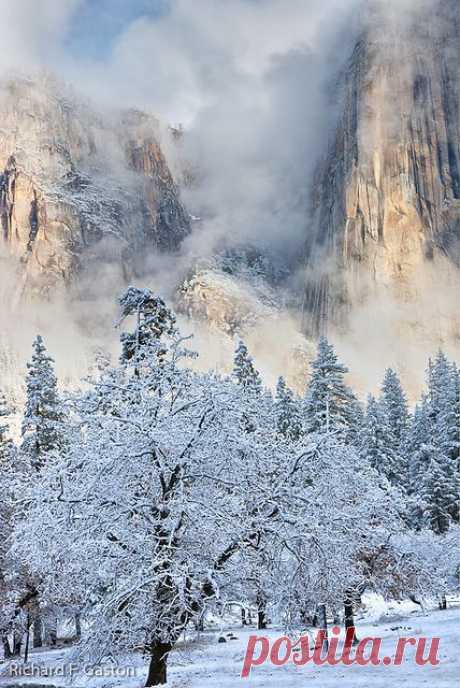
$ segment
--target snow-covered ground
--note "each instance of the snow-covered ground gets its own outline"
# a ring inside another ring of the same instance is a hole
[[[439,665],[419,667],[414,660],[414,650],[408,646],[402,666],[317,666],[311,664],[298,668],[291,663],[279,668],[267,664],[254,668],[248,680],[240,676],[249,635],[258,633],[254,628],[242,629],[235,626],[224,630],[206,631],[198,640],[182,643],[171,658],[168,686],[172,688],[238,688],[246,685],[252,688],[300,688],[310,685],[321,688],[389,688],[395,686],[414,688],[429,686],[433,688],[455,688],[460,674],[460,659],[458,651],[460,636],[460,610],[458,606],[444,611],[432,610],[425,612],[408,603],[394,606],[382,616],[378,605],[371,606],[363,620],[356,622],[359,638],[367,636],[383,638],[381,656],[393,656],[399,637],[440,637]],[[72,686],[80,688],[142,688],[145,678],[145,665],[139,656],[118,665],[128,667],[137,676],[114,678],[75,674]],[[46,677],[13,679],[8,677],[8,667],[3,664],[0,686],[15,688],[19,686],[69,686],[68,679]],[[70,662],[70,650],[66,649],[32,653],[29,660],[35,665],[62,667]],[[273,640],[284,634],[282,628],[271,628],[264,633]],[[221,635],[228,638],[227,643],[217,643]],[[230,640],[229,635],[235,635],[237,640]]]

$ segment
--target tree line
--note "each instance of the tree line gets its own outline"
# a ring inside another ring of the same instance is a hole
[[[0,402],[0,471],[2,540],[0,544],[0,630],[6,659],[28,651],[29,645],[57,644],[57,621],[73,619],[78,655],[93,662],[140,650],[149,656],[147,687],[166,683],[168,658],[185,629],[201,628],[206,614],[236,600],[244,610],[256,609],[259,629],[273,619],[295,629],[316,622],[326,629],[328,613],[343,619],[346,626],[353,627],[355,606],[364,592],[372,589],[388,598],[444,597],[458,582],[458,474],[460,451],[460,369],[441,352],[428,365],[426,392],[412,412],[396,371],[387,369],[379,398],[369,397],[364,407],[347,383],[347,370],[326,338],[321,338],[303,398],[296,395],[280,377],[274,394],[266,388],[244,342],[238,343],[231,376],[192,371],[190,340],[179,332],[174,313],[151,290],[131,287],[120,297],[121,357],[115,366],[102,355],[95,370],[77,392],[59,389],[52,361],[40,336],[35,339],[26,379],[27,395],[19,445],[9,438],[7,402]]]

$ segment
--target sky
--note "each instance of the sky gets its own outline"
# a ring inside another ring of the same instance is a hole
[[[334,33],[360,0],[41,0],[38,12],[36,0],[0,0],[0,45],[0,71],[29,71],[42,67],[55,72],[92,98],[113,106],[134,106],[154,112],[161,118],[174,123],[190,124],[202,110],[212,104],[239,79],[236,106],[245,105],[249,94],[256,100],[261,96],[260,81],[270,70],[271,64],[295,50],[299,55],[327,50],[334,40]]]
[[[66,41],[66,47],[75,58],[85,58],[103,59],[108,57],[118,36],[122,33],[128,25],[142,17],[149,18],[155,20],[168,12],[169,6],[168,0],[87,0],[76,11],[72,21]]]

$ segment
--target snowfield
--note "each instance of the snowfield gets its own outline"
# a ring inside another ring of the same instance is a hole
[[[394,605],[377,621],[372,618],[379,613],[378,607],[370,608],[363,619],[356,624],[359,639],[369,636],[383,638],[381,656],[393,656],[399,637],[441,637],[438,666],[417,666],[414,661],[414,650],[408,646],[402,666],[323,666],[319,667],[312,664],[298,668],[291,663],[279,668],[267,664],[253,669],[248,680],[240,676],[249,635],[262,633],[253,628],[242,629],[235,626],[224,630],[206,631],[197,639],[183,642],[171,655],[168,687],[173,688],[242,688],[247,685],[253,688],[301,688],[310,685],[320,688],[389,688],[395,686],[414,688],[429,686],[436,688],[455,688],[460,674],[460,661],[458,650],[460,635],[460,615],[459,606],[444,611],[432,610],[424,612],[410,603]],[[73,680],[47,677],[37,678],[8,678],[8,666],[3,664],[0,685],[5,688],[66,686],[71,685],[75,688],[142,688],[147,670],[141,657],[131,657],[129,661],[119,662],[119,667],[129,667],[131,677],[97,677],[97,669],[94,675],[75,674]],[[71,649],[65,649],[31,653],[30,661],[34,666],[61,667],[71,663]],[[283,634],[283,629],[273,627],[263,633],[273,641]],[[220,636],[238,638],[224,643],[217,643]]]

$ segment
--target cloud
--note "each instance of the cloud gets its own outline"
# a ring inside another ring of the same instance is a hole
[[[59,62],[59,58],[62,54],[63,44],[73,16],[82,5],[84,0],[42,0],[38,3],[33,0],[0,0],[0,43],[1,47],[0,64],[0,70],[28,71],[45,66],[49,67]]]
[[[197,163],[201,183],[185,195],[188,208],[203,219],[186,248],[192,255],[210,255],[224,242],[236,245],[243,240],[282,258],[298,253],[304,240],[310,178],[318,156],[326,149],[334,116],[334,77],[339,67],[346,60],[354,38],[354,10],[360,3],[356,0],[292,0],[288,3],[283,0],[178,0],[170,3],[170,11],[159,19],[143,17],[129,25],[114,44],[112,54],[102,63],[69,65],[70,72],[89,94],[111,106],[132,105],[155,112],[165,121],[184,124],[186,131],[184,156]]]
[[[353,42],[354,11],[362,0],[196,0],[171,0],[157,18],[145,13],[127,24],[99,59],[70,51],[67,40],[79,18],[90,5],[89,0],[43,0],[39,13],[33,11],[32,0],[19,0],[13,3],[0,0],[3,21],[0,36],[6,48],[0,67],[26,70],[35,67],[52,68],[102,107],[117,108],[134,107],[150,111],[165,122],[184,125],[187,133],[182,154],[199,168],[200,183],[184,197],[192,214],[204,218],[185,250],[192,255],[210,255],[224,243],[237,246],[244,241],[287,261],[299,253],[304,240],[310,178],[318,157],[326,147],[333,118],[333,78]]]

